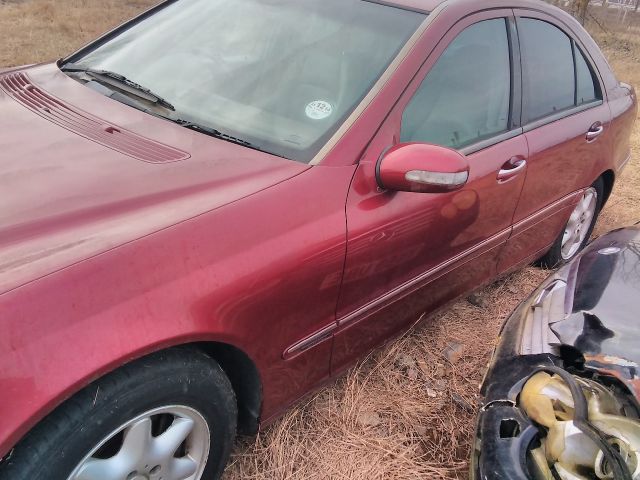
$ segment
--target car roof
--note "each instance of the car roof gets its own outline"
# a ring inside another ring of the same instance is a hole
[[[429,12],[433,11],[438,5],[445,2],[447,0],[389,0],[383,1],[373,0],[377,3],[381,3],[410,9],[415,10]]]
[[[378,3],[382,3],[419,11],[430,12],[443,3],[451,4],[458,3],[466,3],[470,6],[477,7],[477,10],[481,10],[485,7],[490,6],[486,3],[499,4],[501,8],[519,7],[535,7],[539,9],[554,10],[554,8],[545,2],[540,0],[516,0],[496,2],[480,2],[476,0],[466,2],[458,0],[370,0]],[[499,6],[497,5],[490,5],[493,7]]]

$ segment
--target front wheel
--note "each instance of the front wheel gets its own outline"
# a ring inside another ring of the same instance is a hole
[[[604,192],[604,185],[603,181],[600,177],[593,185],[586,189],[572,213],[565,227],[556,240],[549,252],[543,257],[539,261],[543,267],[552,268],[558,265],[569,262],[586,246],[592,233],[602,207]]]
[[[220,476],[226,463],[235,434],[237,413],[234,393],[227,377],[217,364],[204,355],[188,349],[171,349],[134,362],[98,381],[75,396],[48,417],[20,442],[8,460],[0,466],[0,480],[212,480]]]

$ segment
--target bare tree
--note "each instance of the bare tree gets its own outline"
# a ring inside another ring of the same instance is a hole
[[[572,14],[584,25],[587,15],[587,11],[589,0],[572,0],[571,9]]]

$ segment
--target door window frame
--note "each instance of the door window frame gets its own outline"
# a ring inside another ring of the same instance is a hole
[[[415,96],[426,77],[452,42],[467,28],[482,21],[500,19],[505,19],[505,29],[509,46],[509,57],[511,76],[511,85],[508,130],[477,142],[457,150],[464,155],[469,155],[522,134],[523,130],[521,123],[522,115],[522,78],[520,53],[514,13],[510,7],[477,11],[467,16],[455,23],[439,41],[435,47],[425,59],[417,73],[410,81],[404,92],[391,110],[388,120],[394,123],[395,138],[399,141],[403,117],[405,110]]]
[[[526,133],[546,125],[593,108],[601,106],[604,102],[605,94],[604,83],[600,74],[588,50],[568,26],[558,19],[548,14],[536,10],[522,9],[516,9],[514,12],[514,18],[519,45],[520,41],[518,30],[518,23],[524,18],[542,21],[548,23],[557,28],[569,38],[571,44],[574,74],[574,106],[564,109],[560,111],[551,113],[541,118],[531,121],[525,121],[527,108],[524,92],[527,87],[527,78],[522,74],[522,96],[521,98],[523,130]],[[579,105],[575,105],[577,91],[576,64],[576,55],[581,52],[591,73],[598,98],[596,100]],[[524,62],[521,52],[520,53],[521,62]]]

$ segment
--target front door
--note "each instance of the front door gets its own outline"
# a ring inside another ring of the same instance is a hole
[[[435,309],[443,303],[492,278],[496,273],[497,255],[510,234],[513,216],[524,181],[528,151],[519,123],[519,71],[513,67],[512,31],[514,23],[510,9],[473,15],[455,25],[439,43],[393,109],[361,159],[350,189],[346,208],[348,236],[347,253],[342,291],[337,310],[338,326],[335,337],[332,370],[339,370],[352,360],[417,320],[421,313]],[[470,166],[469,180],[465,188],[456,192],[437,194],[407,193],[380,190],[376,182],[376,163],[387,148],[399,142],[425,142],[454,148],[466,155]]]

